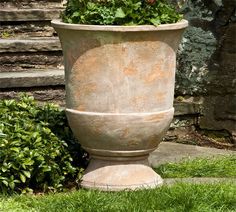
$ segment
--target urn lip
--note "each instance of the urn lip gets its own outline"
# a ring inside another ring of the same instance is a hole
[[[171,107],[171,108],[164,110],[162,110],[154,112],[139,112],[127,113],[121,112],[117,113],[113,112],[97,112],[81,111],[73,109],[67,108],[66,107],[66,112],[67,112],[79,115],[92,116],[114,116],[112,117],[117,116],[133,116],[138,117],[152,115],[160,115],[166,113],[170,113],[170,114],[174,113],[174,107]]]
[[[61,29],[81,30],[88,31],[108,31],[115,32],[128,32],[147,31],[154,31],[173,30],[177,30],[186,28],[188,25],[188,21],[184,19],[176,23],[168,24],[162,24],[156,27],[157,26],[149,25],[144,25],[130,26],[110,25],[91,25],[77,24],[73,24],[65,23],[58,19],[54,20],[52,20],[51,23],[54,28]]]

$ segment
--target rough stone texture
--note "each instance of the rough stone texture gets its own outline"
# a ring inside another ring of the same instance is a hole
[[[15,9],[11,8],[9,9],[0,9],[0,21],[4,22],[9,21],[29,21],[46,20],[50,20],[54,18],[59,18],[62,11],[62,9]]]
[[[64,83],[64,70],[46,70],[42,71],[32,70],[34,71],[22,72],[2,72],[0,75],[0,88],[29,87],[41,86],[58,85],[63,85]]]
[[[55,36],[56,32],[54,30],[51,26],[50,21],[33,21],[19,22],[15,21],[13,22],[1,22],[0,34],[0,38],[4,39],[15,38],[20,38],[25,39],[29,37],[51,37]]]
[[[59,51],[61,50],[61,46],[59,41],[58,38],[42,38],[32,37],[29,39],[0,39],[0,53],[11,52],[29,52],[48,51]]]
[[[225,129],[231,132],[236,145],[236,94],[230,95],[232,94],[229,94],[225,96],[210,96],[205,98],[204,107],[204,114],[200,119],[200,127],[204,129],[215,130],[223,130]]]
[[[186,31],[183,39],[179,49],[178,60],[177,72],[176,79],[176,93],[183,95],[190,94],[201,94],[207,92],[205,87],[207,80],[206,76],[209,71],[208,66],[209,61],[212,55],[215,51],[217,47],[217,41],[210,27],[210,22],[214,20],[214,15],[213,11],[209,9],[209,0],[190,0],[188,1],[183,1],[183,5],[182,5],[180,10],[184,13],[186,18],[189,20],[190,24],[189,28]]]
[[[37,100],[40,102],[53,102],[63,107],[64,105],[65,107],[65,90],[64,86],[50,86],[46,87],[38,87],[22,88],[0,89],[0,99],[10,99],[17,98],[19,94],[19,93],[23,92],[29,95],[31,95]]]
[[[43,51],[45,52],[24,52],[24,54],[20,53],[22,52],[2,53],[0,55],[0,73],[3,72],[28,71],[34,69],[43,69],[41,70],[48,69],[59,68],[63,69],[62,53],[59,51],[51,52],[47,52]]]
[[[46,0],[48,1],[42,0],[36,0],[38,1],[32,0],[8,0],[4,0],[0,2],[0,8],[25,8],[29,9],[36,8],[59,8],[63,6],[63,0]]]
[[[193,101],[189,100],[187,101],[183,101],[181,102],[177,101],[173,102],[175,103],[175,115],[178,116],[183,115],[181,116],[186,115],[196,115],[196,114],[198,115],[202,113],[202,103],[201,101],[191,100]]]
[[[176,95],[185,95],[204,96],[202,107],[202,115],[199,122],[199,127],[203,129],[218,130],[228,130],[234,136],[236,141],[236,107],[235,103],[236,89],[236,4],[236,0],[217,0],[213,1],[207,0],[184,0],[180,2],[178,1],[180,10],[185,14],[185,17],[190,21],[190,26],[184,35],[183,41],[179,48],[178,63],[178,67],[176,79]]]

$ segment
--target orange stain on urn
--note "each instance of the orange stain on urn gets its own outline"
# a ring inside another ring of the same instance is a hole
[[[154,70],[152,71],[146,76],[145,76],[144,80],[146,83],[150,83],[156,81],[158,79],[159,75],[158,71]]]
[[[82,96],[88,95],[95,92],[97,89],[97,84],[95,83],[88,83],[84,84],[77,86],[74,92],[74,94],[77,98],[78,99],[82,98]]]
[[[158,102],[162,102],[167,98],[167,94],[164,92],[157,92],[156,94],[156,98]]]
[[[86,109],[87,108],[83,105],[79,105],[77,108],[78,111],[85,111]]]
[[[139,110],[137,111],[142,111],[144,108],[145,103],[147,99],[147,97],[145,96],[137,96],[133,98],[132,97],[131,103],[135,109]]]
[[[128,76],[134,75],[138,72],[137,71],[134,67],[134,65],[135,64],[131,63],[127,66],[129,67],[124,68],[123,73]]]
[[[164,121],[162,120],[166,118],[166,114],[164,113],[160,114],[158,114],[152,115],[143,119],[145,120],[143,121],[148,122],[157,122]]]
[[[129,134],[129,129],[125,128],[127,129],[124,129],[122,133],[121,138],[126,138]]]
[[[84,94],[88,94],[94,92],[97,88],[97,87],[96,83],[88,83],[86,84],[81,88]]]
[[[155,65],[154,66],[152,69],[144,78],[145,83],[151,83],[157,80],[160,76],[161,69],[162,63],[159,63]]]

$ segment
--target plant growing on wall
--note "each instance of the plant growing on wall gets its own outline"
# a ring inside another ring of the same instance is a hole
[[[164,0],[86,0],[68,0],[67,2],[66,9],[62,15],[63,21],[67,23],[80,24],[107,25],[153,25],[157,26],[161,24],[173,23],[177,22],[182,19],[182,15],[176,12],[174,8]]]

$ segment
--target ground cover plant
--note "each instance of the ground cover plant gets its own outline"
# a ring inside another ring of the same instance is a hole
[[[70,212],[87,211],[85,212],[122,211],[126,212],[129,211],[141,212],[145,211],[192,212],[208,212],[212,211],[225,212],[235,211],[236,205],[236,184],[203,184],[199,185],[193,184],[176,184],[172,186],[164,186],[156,189],[135,191],[131,192],[126,191],[120,192],[109,192],[89,191],[81,189],[80,190],[66,193],[53,194],[40,196],[22,196],[2,197],[0,201],[0,211],[9,212],[14,212],[18,211],[22,212],[27,211],[54,212]]]
[[[229,155],[227,156],[217,156],[209,158],[198,158],[190,160],[184,159],[183,161],[176,163],[169,163],[161,165],[154,170],[164,178],[172,178],[205,177],[236,177],[236,155]]]
[[[157,26],[161,24],[171,23],[175,23],[182,19],[182,15],[176,12],[174,8],[164,0],[86,0],[68,0],[66,5],[66,9],[62,15],[62,20],[67,23],[80,24],[107,25],[153,25]]]
[[[2,193],[21,192],[44,191],[53,191],[60,190],[71,180],[75,182],[84,165],[83,152],[76,142],[67,123],[64,110],[52,104],[38,105],[36,101],[31,97],[22,94],[20,100],[0,100],[0,189]]]

